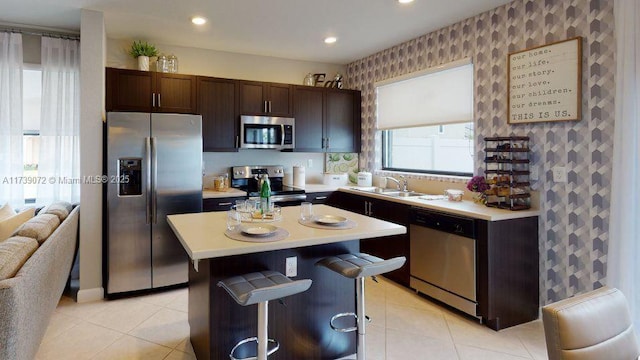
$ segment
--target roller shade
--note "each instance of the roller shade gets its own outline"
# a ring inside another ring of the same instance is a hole
[[[473,122],[473,65],[469,59],[464,59],[459,61],[376,83],[377,103],[377,129],[381,130],[399,128],[469,122]]]

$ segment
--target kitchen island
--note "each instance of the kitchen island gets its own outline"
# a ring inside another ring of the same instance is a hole
[[[329,319],[337,313],[355,311],[355,283],[325,268],[314,266],[317,261],[327,256],[359,251],[359,240],[406,233],[406,227],[324,205],[313,205],[314,214],[343,216],[357,224],[353,229],[326,229],[312,228],[298,223],[300,207],[287,207],[282,209],[282,220],[271,223],[288,231],[290,235],[283,240],[272,242],[246,242],[233,240],[225,236],[226,212],[214,212],[168,216],[168,222],[194,263],[189,272],[189,318],[191,342],[198,359],[228,359],[229,350],[240,340],[257,334],[257,306],[242,307],[234,302],[224,290],[216,286],[218,281],[233,276],[257,271],[272,270],[285,274],[285,263],[287,258],[295,257],[297,262],[297,276],[292,279],[312,278],[313,284],[308,291],[284,299],[286,307],[274,302],[269,311],[269,336],[281,342],[280,350],[273,354],[269,359],[334,359],[355,353],[356,333],[339,333],[330,329]],[[243,357],[252,355],[252,350],[248,352],[237,351],[236,356]]]

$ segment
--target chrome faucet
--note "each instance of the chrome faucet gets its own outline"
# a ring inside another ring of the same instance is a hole
[[[387,176],[385,179],[390,180],[396,183],[399,191],[402,191],[407,192],[408,190],[408,181],[405,176],[401,175],[399,176],[402,181],[402,183],[398,180],[392,177]]]

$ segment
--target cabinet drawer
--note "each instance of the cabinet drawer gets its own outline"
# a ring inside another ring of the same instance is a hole
[[[230,197],[228,198],[213,198],[203,199],[203,212],[222,211],[226,211],[230,209],[234,205],[236,200],[246,199],[246,197]]]

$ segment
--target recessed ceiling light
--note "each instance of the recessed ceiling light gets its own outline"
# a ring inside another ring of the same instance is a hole
[[[327,44],[332,44],[336,42],[337,40],[337,38],[332,36],[330,37],[328,37],[324,39],[324,42]]]
[[[404,4],[410,3],[414,1],[415,0],[398,0],[399,3]]]
[[[207,21],[208,20],[203,17],[197,16],[191,18],[191,22],[196,25],[202,25],[206,23]]]

